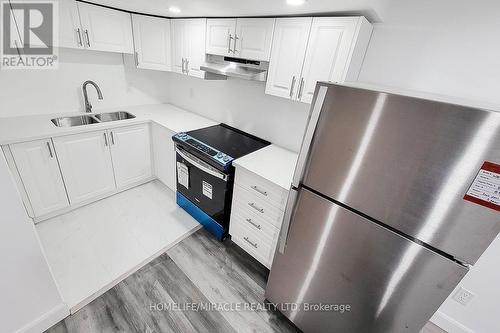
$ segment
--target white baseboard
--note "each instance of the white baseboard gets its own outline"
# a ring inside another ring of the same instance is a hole
[[[40,333],[45,331],[69,315],[70,313],[69,307],[65,303],[61,303],[48,312],[44,314],[32,322],[19,329],[16,333]]]
[[[433,323],[442,329],[449,333],[475,333],[474,331],[468,328],[454,319],[443,313],[439,311],[437,311],[430,320]]]

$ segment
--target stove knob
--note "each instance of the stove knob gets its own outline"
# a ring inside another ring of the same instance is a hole
[[[217,152],[217,158],[222,158],[223,157],[223,153],[219,152],[218,154]]]
[[[229,160],[229,156],[224,156],[223,159],[224,162],[228,162]]]

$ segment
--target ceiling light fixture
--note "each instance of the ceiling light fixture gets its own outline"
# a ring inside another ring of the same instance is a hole
[[[288,5],[295,6],[303,5],[306,1],[307,0],[288,0],[286,1]]]
[[[168,10],[173,13],[179,13],[181,12],[180,8],[172,6],[168,8]]]

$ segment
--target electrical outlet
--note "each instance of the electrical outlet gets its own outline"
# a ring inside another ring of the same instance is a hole
[[[466,305],[467,305],[474,296],[475,295],[471,292],[461,287],[457,291],[454,295],[453,298],[455,301],[465,306]]]

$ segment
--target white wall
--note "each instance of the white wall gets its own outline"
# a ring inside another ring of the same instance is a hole
[[[49,269],[48,265],[42,253],[41,247],[32,222],[27,216],[18,193],[3,154],[0,150],[0,262],[1,269],[0,284],[0,331],[5,332],[39,332],[48,328],[69,314],[69,309],[63,302]]]
[[[460,97],[483,103],[500,105],[500,95],[498,89],[500,46],[498,42],[500,27],[500,2],[493,0],[480,0],[474,1],[458,0],[423,0],[419,1],[393,0],[386,5],[384,22],[375,24],[371,42],[359,77],[360,81]]]
[[[265,83],[231,78],[223,81],[206,81],[172,73],[169,77],[169,102],[175,105],[197,113],[220,122],[223,122],[276,144],[294,151],[299,150],[309,111],[310,105],[264,94]]]
[[[419,1],[399,0],[391,0],[386,8],[383,23],[376,24],[360,76],[360,81],[375,84],[452,96],[468,100],[473,104],[483,107],[500,110],[500,45],[499,41],[500,23],[500,2],[492,0],[467,1],[461,0],[423,0]],[[465,307],[449,298],[440,308],[433,321],[451,332],[466,332],[491,333],[500,331],[500,319],[498,315],[498,301],[500,297],[500,268],[498,264],[500,256],[500,235],[488,249],[459,285],[473,292],[476,297]]]
[[[83,95],[81,87],[84,81],[93,80],[100,86],[104,99],[100,102],[93,87],[88,85],[89,96],[94,109],[118,106],[165,103],[168,98],[167,76],[164,72],[143,70],[137,70],[123,65],[123,54],[82,50],[60,49],[59,53],[60,61],[58,70],[1,70],[0,75],[0,117],[17,116],[32,114],[83,111]]]

